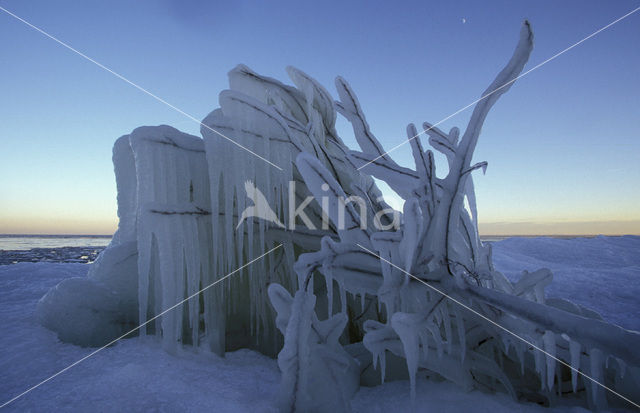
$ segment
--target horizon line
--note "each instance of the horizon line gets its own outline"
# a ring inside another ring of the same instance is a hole
[[[630,234],[608,234],[604,233],[582,234],[575,234],[567,233],[565,234],[479,234],[480,237],[491,238],[491,237],[498,238],[521,237],[526,238],[543,237],[560,238],[573,237],[592,238],[600,236],[616,237],[631,236],[640,236],[640,234],[628,233]],[[62,233],[56,234],[34,233],[28,233],[24,234],[16,233],[0,233],[0,237],[67,237],[86,238],[91,237],[112,238],[114,234],[72,234]]]

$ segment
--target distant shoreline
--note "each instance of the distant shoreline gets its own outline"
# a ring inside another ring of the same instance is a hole
[[[16,264],[22,262],[47,262],[88,263],[95,261],[99,253],[106,248],[113,239],[111,235],[91,235],[45,234],[0,234],[0,265]],[[499,235],[485,236],[480,235],[480,240],[487,245],[497,245],[501,242],[508,239],[532,240],[525,243],[554,239],[569,242],[573,240],[596,240],[605,236],[590,235],[509,235],[503,236]],[[607,236],[606,238],[614,239],[626,236]]]

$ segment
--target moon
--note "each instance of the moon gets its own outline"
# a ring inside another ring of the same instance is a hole
[[[465,24],[466,24],[467,20],[466,18],[462,18],[462,23]]]

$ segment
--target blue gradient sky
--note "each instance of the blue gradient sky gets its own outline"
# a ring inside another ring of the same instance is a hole
[[[531,20],[537,42],[527,69],[544,60],[640,5],[639,1],[487,2],[446,2],[272,3],[181,1],[96,2],[0,1],[6,8],[201,120],[217,106],[217,94],[227,86],[226,72],[241,62],[261,73],[286,80],[285,65],[295,65],[315,77],[334,95],[333,78],[342,74],[357,92],[372,128],[387,149],[404,140],[406,123],[436,122],[478,98],[511,55],[523,18]],[[490,162],[486,175],[475,175],[482,234],[640,234],[640,80],[640,11],[523,78],[496,104],[485,124],[475,158]],[[0,11],[0,233],[111,233],[116,227],[116,200],[110,150],[115,139],[141,125],[168,124],[197,135],[198,125]],[[466,126],[470,109],[442,124],[443,129]],[[409,145],[392,153],[400,163],[411,165]],[[354,146],[349,127],[343,121],[337,127],[346,141]]]

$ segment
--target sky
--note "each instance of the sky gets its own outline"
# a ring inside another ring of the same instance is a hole
[[[314,77],[336,97],[334,78],[339,74],[348,80],[358,96],[373,131],[387,150],[404,141],[407,123],[438,122],[477,99],[512,55],[523,19],[530,19],[535,35],[535,47],[525,71],[539,64],[639,6],[640,1],[603,1],[313,2],[110,1],[40,1],[0,0],[0,5],[200,120],[217,107],[217,94],[227,87],[227,72],[239,63],[288,83],[285,67],[292,64]],[[522,77],[494,106],[484,125],[473,161],[488,161],[487,173],[475,172],[480,232],[484,235],[543,235],[640,234],[640,47],[640,11]],[[60,45],[0,10],[0,233],[63,234],[111,234],[117,226],[116,191],[110,152],[116,139],[143,125],[167,124],[199,136],[199,125]],[[468,109],[439,125],[444,131],[456,125],[464,130],[472,109]],[[412,166],[409,144],[391,153],[400,164]],[[349,146],[357,148],[349,126],[341,119],[336,129]]]

